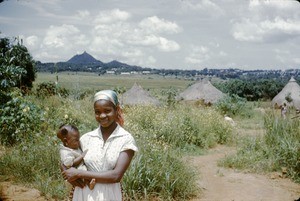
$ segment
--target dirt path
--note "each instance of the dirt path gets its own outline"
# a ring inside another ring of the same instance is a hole
[[[225,146],[219,146],[216,148],[211,150],[207,155],[192,157],[190,159],[193,165],[198,168],[201,178],[199,182],[199,186],[203,191],[201,197],[192,201],[292,201],[297,200],[300,196],[300,185],[292,182],[288,179],[281,178],[275,174],[265,175],[252,174],[239,172],[232,169],[226,169],[217,166],[217,161],[225,156],[234,152],[234,148],[230,148]]]

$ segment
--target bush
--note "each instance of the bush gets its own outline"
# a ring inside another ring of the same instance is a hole
[[[51,96],[58,95],[65,98],[69,95],[69,90],[66,90],[68,89],[57,86],[54,82],[45,82],[38,84],[36,90],[36,95],[41,98],[43,98]]]
[[[25,100],[23,97],[19,96],[20,97],[15,97],[11,100],[4,104],[2,108],[0,108],[0,114],[1,112],[0,121],[0,140],[2,144],[9,145],[13,145],[20,142],[25,140],[30,141],[37,135],[42,134],[41,127],[43,120],[43,111],[38,107],[34,104],[30,102]]]
[[[238,96],[233,94],[234,95],[228,95],[218,101],[215,105],[216,108],[223,114],[225,114],[231,116],[236,116],[238,115],[243,116],[250,113],[247,112],[246,102],[247,102],[245,98],[242,98]]]

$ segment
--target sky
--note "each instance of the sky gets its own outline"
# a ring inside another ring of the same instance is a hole
[[[218,69],[235,68],[245,70],[271,70],[300,68],[300,3],[295,0],[50,0],[5,0],[0,5],[0,37],[19,37],[28,49],[34,60],[44,62],[55,62],[66,61],[77,54],[81,54],[85,51],[97,59],[105,63],[115,60],[132,65],[161,69],[201,70],[205,68]]]

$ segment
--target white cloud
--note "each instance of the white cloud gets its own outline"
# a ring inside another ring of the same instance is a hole
[[[252,0],[250,1],[249,2],[249,8],[253,10],[263,6],[270,7],[273,9],[282,9],[287,10],[294,9],[296,4],[298,4],[298,2],[294,0],[263,0],[265,1],[257,0]]]
[[[47,47],[48,48],[71,48],[75,41],[76,44],[76,39],[78,39],[77,35],[81,34],[80,33],[80,30],[76,27],[72,25],[68,25],[64,24],[61,26],[50,26],[46,33],[46,35],[43,41],[43,45]],[[85,36],[80,36],[83,37]]]
[[[277,16],[274,20],[268,20],[257,22],[250,19],[245,19],[240,22],[234,24],[232,29],[233,33],[233,37],[237,40],[241,41],[260,42],[267,41],[265,42],[274,41],[287,40],[294,37],[299,36],[300,32],[300,20],[297,21],[289,19],[285,20]]]
[[[158,48],[163,51],[166,52],[170,52],[179,50],[180,48],[179,44],[174,41],[172,41],[162,37],[157,38],[159,39],[158,42]]]
[[[194,46],[190,49],[192,50],[190,54],[185,58],[185,62],[187,63],[194,64],[201,64],[209,59],[210,59],[210,51],[208,47],[202,46],[196,47],[198,46]]]
[[[177,33],[181,30],[179,26],[176,23],[168,21],[164,19],[161,19],[156,16],[151,16],[153,17],[149,17],[143,20],[139,23],[139,27],[144,31],[148,33],[169,33],[167,34],[173,33]]]
[[[37,49],[39,47],[39,43],[40,41],[38,37],[34,35],[33,35],[31,36],[30,36],[26,38],[25,39],[25,45],[28,46],[29,49]]]
[[[210,0],[184,0],[186,1],[182,1],[182,7],[187,9],[190,10],[201,11],[201,14],[205,14],[210,16],[213,17],[218,17],[224,15],[225,13],[222,8],[212,1]]]
[[[298,56],[297,58],[293,58],[293,62],[298,65],[300,65],[300,58]]]
[[[118,9],[114,9],[112,10],[108,10],[99,12],[99,14],[95,17],[94,22],[94,24],[98,25],[99,24],[106,24],[113,23],[121,21],[125,21],[129,19],[130,17],[130,13],[126,12],[127,11],[122,11]]]
[[[78,13],[74,16],[77,16],[82,19],[82,18],[86,18],[85,19],[90,17],[90,12],[86,10],[80,10],[76,12]]]

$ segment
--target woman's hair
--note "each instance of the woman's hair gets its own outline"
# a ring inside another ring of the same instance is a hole
[[[77,127],[73,125],[64,124],[60,126],[58,131],[57,132],[57,137],[61,140],[62,140],[67,136],[70,131],[74,131],[79,132]]]
[[[116,92],[112,90],[104,90],[97,92],[94,96],[94,103],[98,101],[99,100],[107,100],[113,103],[116,109],[117,113],[117,117],[116,122],[121,126],[125,125],[124,124],[124,122],[123,113],[119,102],[118,97]]]

